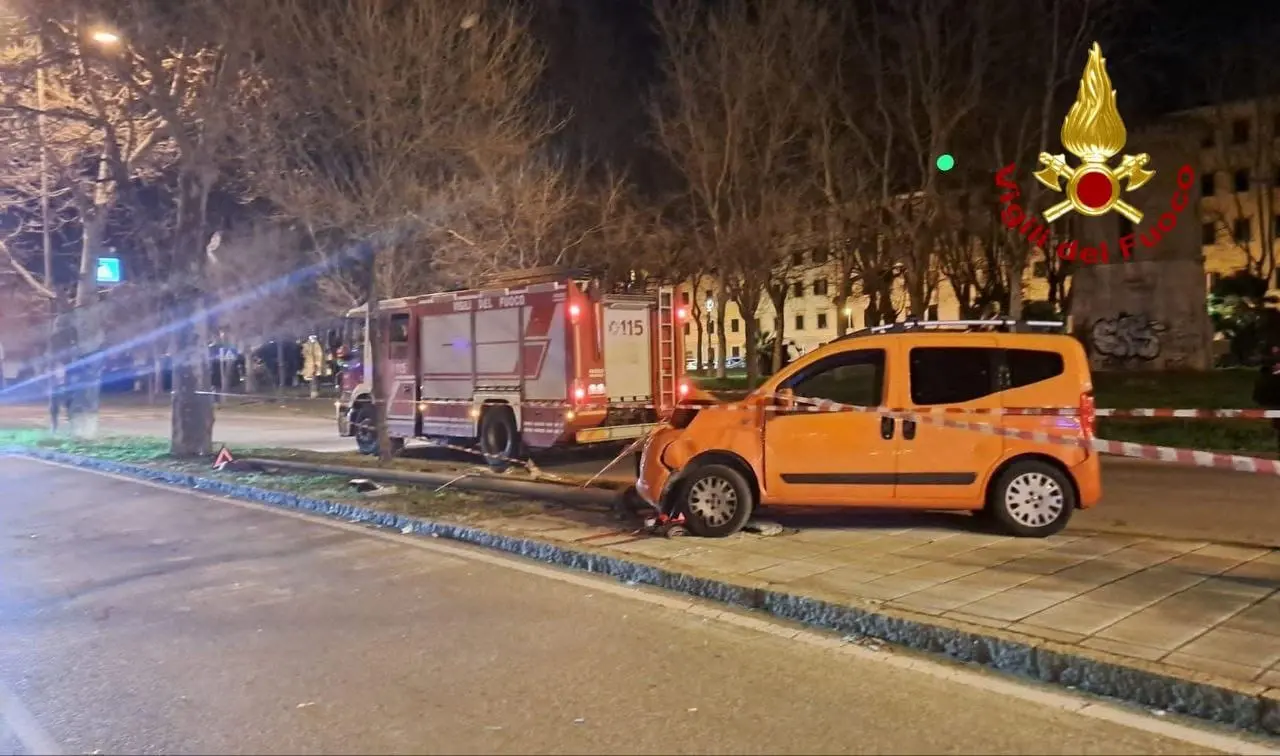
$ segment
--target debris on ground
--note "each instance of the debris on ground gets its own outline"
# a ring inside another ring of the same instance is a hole
[[[859,646],[873,652],[880,652],[883,648],[883,643],[878,639],[858,634],[847,634],[841,638],[842,641],[849,644]]]
[[[369,497],[385,496],[397,493],[398,489],[394,486],[385,486],[369,479],[359,478],[349,480],[349,485],[357,491]]]
[[[777,523],[771,521],[754,519],[749,521],[744,525],[743,530],[747,532],[755,533],[762,536],[773,536],[782,534],[784,530],[783,526]]]

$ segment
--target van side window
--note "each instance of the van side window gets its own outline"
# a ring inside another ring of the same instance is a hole
[[[920,347],[910,349],[910,385],[912,402],[916,405],[938,405],[968,402],[997,392],[996,373],[996,349],[967,347]]]
[[[1030,385],[1062,375],[1065,370],[1063,356],[1057,352],[1025,349],[1007,349],[1005,357],[1009,373],[1009,388],[1016,388]]]
[[[882,401],[885,361],[885,351],[880,349],[865,349],[845,352],[822,359],[788,379],[781,387],[792,389],[797,397],[828,400],[844,404],[860,406],[880,406]]]
[[[390,317],[390,341],[393,343],[404,343],[409,341],[409,314],[395,314]]]

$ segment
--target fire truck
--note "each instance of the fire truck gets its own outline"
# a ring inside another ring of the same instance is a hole
[[[370,354],[369,337],[382,339],[381,392],[387,399],[386,421],[394,453],[410,438],[473,448],[478,446],[490,465],[499,468],[528,450],[626,440],[643,436],[690,393],[684,373],[683,324],[688,310],[676,304],[673,286],[655,287],[642,294],[603,293],[598,280],[579,272],[544,267],[491,279],[478,289],[444,292],[382,301],[379,306],[379,334],[367,334],[365,307],[347,313],[347,352],[337,410],[340,436],[354,436],[361,453],[377,453],[371,372],[362,356]]]

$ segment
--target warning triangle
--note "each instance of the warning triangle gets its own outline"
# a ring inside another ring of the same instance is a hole
[[[223,445],[217,455],[213,464],[213,468],[216,470],[220,470],[227,464],[235,460],[232,455],[225,445]]]

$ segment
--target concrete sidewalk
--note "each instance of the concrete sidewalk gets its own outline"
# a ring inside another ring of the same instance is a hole
[[[1265,688],[1280,688],[1280,551],[1215,545],[1205,542],[1108,535],[1067,534],[1040,540],[1018,539],[978,531],[969,517],[943,515],[907,517],[893,515],[860,517],[857,526],[828,525],[830,515],[796,516],[783,521],[803,529],[772,537],[743,534],[723,540],[654,538],[616,529],[616,525],[575,513],[561,518],[544,516],[486,521],[481,527],[569,544],[580,544],[663,567],[750,587],[785,591],[843,604],[878,606],[982,628],[992,628],[1144,663],[1157,663],[1175,675],[1191,670]]]

